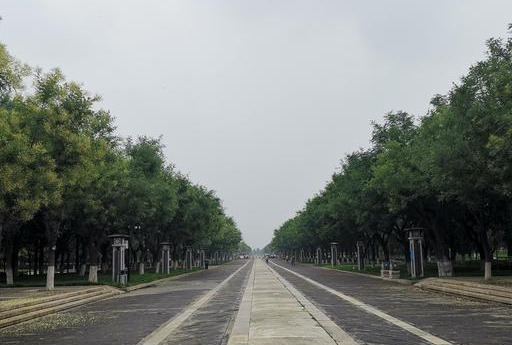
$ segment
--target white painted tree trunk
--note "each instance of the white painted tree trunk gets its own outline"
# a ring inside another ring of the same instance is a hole
[[[48,266],[47,271],[46,277],[47,279],[46,284],[47,290],[54,290],[54,282],[55,270],[55,266]]]
[[[490,261],[485,261],[484,272],[484,278],[485,280],[489,280],[492,276],[492,262]]]
[[[85,276],[86,270],[86,264],[81,264],[80,269],[79,275],[81,276]]]
[[[144,263],[139,263],[139,273],[140,275],[144,275],[144,267],[145,269]]]
[[[98,270],[98,266],[96,265],[90,265],[89,270],[89,274],[88,281],[91,283],[97,283],[98,281],[98,276],[97,274]]]
[[[161,263],[159,260],[156,264],[156,268],[155,271],[156,273],[160,273],[160,267]]]
[[[451,261],[449,260],[446,260],[442,261],[437,261],[438,271],[438,276],[441,277],[452,277],[453,275],[453,265]]]
[[[13,275],[13,271],[12,267],[7,267],[6,270],[6,284],[8,285],[12,285],[14,284]]]

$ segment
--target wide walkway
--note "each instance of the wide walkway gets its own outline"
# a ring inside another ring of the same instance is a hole
[[[306,302],[300,303],[301,295],[291,287],[285,287],[286,282],[262,260],[256,260],[248,282],[228,345],[260,345],[291,344],[296,345],[309,344],[328,345],[337,343],[332,338],[313,317],[320,312],[313,305],[309,306]]]
[[[112,298],[36,319],[25,323],[6,328],[0,330],[0,345],[115,345],[160,344],[200,345],[207,344],[221,344],[227,339],[229,326],[235,313],[252,265],[249,260],[237,260],[212,269],[199,271],[190,275],[180,276],[154,287],[139,290]]]
[[[269,265],[299,290],[313,303],[318,306],[338,325],[359,342],[365,344],[394,345],[430,345],[434,344],[493,345],[512,345],[512,310],[510,306],[486,302],[474,301],[468,299],[421,290],[409,285],[404,285],[346,272],[319,268],[312,265],[299,265],[293,266],[282,260],[275,260]]]
[[[36,319],[0,330],[0,344],[21,345],[253,345],[448,345],[512,345],[512,310],[510,306],[470,300],[421,290],[409,285],[403,285],[354,274],[299,264],[293,266],[282,260],[266,263],[262,259],[250,260],[238,260],[215,268],[177,277],[154,286]]]

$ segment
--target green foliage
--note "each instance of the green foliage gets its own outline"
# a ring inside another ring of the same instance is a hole
[[[47,265],[54,266],[57,256],[73,252],[76,261],[96,266],[99,262],[99,254],[108,255],[108,234],[130,233],[130,261],[145,261],[150,253],[154,262],[159,259],[161,241],[172,241],[174,258],[179,259],[186,245],[212,252],[218,251],[231,252],[237,250],[241,241],[241,233],[234,221],[226,215],[220,200],[213,191],[192,183],[165,161],[162,140],[144,136],[124,141],[115,134],[114,122],[110,113],[97,107],[100,97],[89,93],[79,84],[68,81],[58,68],[47,72],[38,69],[33,70],[17,61],[0,44],[0,242],[7,251],[8,265],[15,265],[16,260],[12,260],[19,252],[34,251],[37,246],[45,245],[48,249]],[[21,92],[25,78],[33,80],[32,92]]]
[[[418,121],[405,112],[387,113],[382,124],[374,123],[371,148],[347,155],[340,170],[320,193],[306,203],[305,207],[275,231],[272,246],[275,250],[290,251],[302,248],[328,247],[330,241],[340,242],[342,251],[354,253],[356,239],[365,240],[367,251],[375,253],[379,247],[387,260],[390,242],[401,248],[402,255],[408,256],[408,245],[404,229],[410,227],[423,227],[426,232],[426,251],[436,256],[439,262],[448,263],[459,253],[478,252],[483,260],[490,261],[496,248],[507,246],[512,253],[511,213],[512,167],[512,37],[505,40],[491,39],[487,42],[487,57],[470,68],[468,74],[446,95],[437,95],[433,98],[431,111]]]

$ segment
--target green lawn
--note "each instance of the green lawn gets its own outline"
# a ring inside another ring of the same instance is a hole
[[[144,283],[148,283],[156,280],[179,275],[191,272],[183,269],[172,270],[169,275],[163,274],[161,273],[147,272],[144,275],[140,275],[136,272],[131,272],[128,286],[132,286]],[[15,284],[8,286],[4,283],[0,283],[0,288],[11,287],[44,287],[46,284],[46,275],[39,275],[37,276],[21,276],[15,278]],[[70,274],[55,274],[55,286],[95,285],[87,282],[88,274],[84,277],[74,274],[68,273]],[[113,285],[111,273],[102,274],[98,273],[98,284]],[[193,271],[201,270],[199,268],[194,268]]]
[[[329,264],[325,264],[321,266],[328,268],[332,268],[344,271],[349,271],[354,272],[363,273],[371,275],[375,275],[380,276],[380,265],[368,265],[363,269],[365,270],[359,271],[357,268],[357,264],[346,264],[338,265],[333,267]]]
[[[454,267],[454,277],[474,277],[483,276],[483,273],[480,268],[480,261],[468,261],[465,263],[457,263]],[[380,276],[381,265],[375,265],[367,264],[364,270],[358,272],[357,264],[344,264],[342,265],[338,265],[333,268],[338,270],[356,272],[373,275]],[[425,278],[430,277],[436,277],[438,276],[436,263],[426,263],[424,267]],[[497,269],[493,268],[492,276],[512,276],[512,270],[504,269]],[[405,264],[399,264],[400,276],[403,279],[413,279],[407,276],[407,268]],[[322,266],[324,267],[332,268],[331,264],[326,264]]]

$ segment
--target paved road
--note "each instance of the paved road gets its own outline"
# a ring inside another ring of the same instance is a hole
[[[38,319],[24,324],[0,330],[0,344],[83,345],[123,344],[136,345],[210,345],[341,344],[345,345],[366,344],[395,345],[512,345],[512,308],[502,305],[472,301],[420,290],[413,287],[348,273],[323,269],[308,265],[291,266],[280,259],[268,264],[258,260],[239,260],[210,270],[197,272],[162,284]]]
[[[251,266],[246,260],[240,260],[211,269],[202,271],[172,280],[158,286],[139,290],[110,299],[90,304],[64,312],[44,317],[16,326],[0,330],[0,344],[47,345],[135,345],[160,326],[182,312],[200,297],[217,286],[240,267],[248,264],[232,278],[225,287],[218,292],[207,306],[201,308],[190,318],[183,323],[183,330],[190,331],[190,340],[185,341],[180,333],[176,334],[176,343],[169,339],[169,343],[180,344],[221,344],[228,324],[234,314]],[[205,329],[194,325],[206,319]],[[202,342],[205,338],[209,341]]]
[[[319,283],[353,298],[390,316],[405,322],[453,344],[476,345],[512,345],[512,308],[503,305],[473,301],[421,290],[414,287],[349,273],[319,268],[309,265],[297,265],[292,267],[284,261],[276,259],[274,269],[296,287],[309,299],[322,309],[332,320],[360,342],[367,344],[405,345],[416,344],[433,344],[397,325],[327,291],[289,272],[291,270]]]

